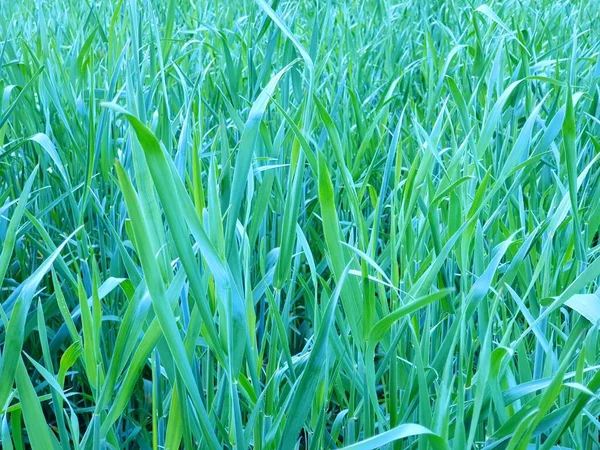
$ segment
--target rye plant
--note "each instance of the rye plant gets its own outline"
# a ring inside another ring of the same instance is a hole
[[[591,450],[600,448],[600,241],[600,2],[559,0],[421,1],[164,0],[76,1],[0,0],[0,446],[4,449],[320,449]]]

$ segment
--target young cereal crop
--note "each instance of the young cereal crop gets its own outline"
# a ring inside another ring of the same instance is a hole
[[[110,0],[0,0],[0,447],[9,450],[99,449],[410,450],[600,450],[600,3],[596,0],[420,0]]]

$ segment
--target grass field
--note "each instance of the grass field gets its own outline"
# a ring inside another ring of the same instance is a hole
[[[600,2],[554,0],[446,1],[139,0],[0,0],[0,446],[4,449],[332,449],[505,450],[600,449],[600,161]]]

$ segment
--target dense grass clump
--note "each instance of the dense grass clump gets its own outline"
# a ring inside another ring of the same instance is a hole
[[[0,0],[0,440],[2,449],[361,449],[582,449],[600,449],[600,241],[600,3],[556,0],[442,1],[143,0],[79,1]]]

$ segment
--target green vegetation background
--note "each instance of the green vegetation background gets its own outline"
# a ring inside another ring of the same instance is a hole
[[[290,449],[600,449],[599,295],[600,157],[600,39],[598,2],[528,0],[476,1],[189,1],[179,0],[49,1],[1,1],[0,5],[0,436],[2,449],[223,448]]]

